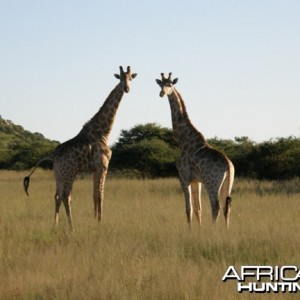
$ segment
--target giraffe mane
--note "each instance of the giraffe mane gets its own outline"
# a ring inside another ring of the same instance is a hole
[[[202,133],[198,130],[196,128],[192,123],[188,115],[185,103],[180,93],[174,88],[176,93],[177,93],[178,97],[179,97],[182,108],[183,113],[183,117],[192,128],[200,135],[201,139],[203,139],[205,142],[206,144],[206,140]]]
[[[174,88],[180,100],[180,101],[183,111],[184,116],[188,119],[189,119],[189,118],[186,107],[185,102],[184,102],[182,97],[180,93]]]

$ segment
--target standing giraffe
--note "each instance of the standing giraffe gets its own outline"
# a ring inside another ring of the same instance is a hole
[[[71,197],[72,186],[77,174],[80,172],[93,171],[93,186],[94,213],[100,223],[102,212],[102,208],[104,196],[104,186],[111,154],[112,153],[108,145],[108,138],[111,131],[117,110],[124,93],[129,92],[132,79],[136,77],[137,73],[132,73],[128,65],[126,73],[120,66],[120,74],[115,74],[115,77],[120,80],[119,84],[113,89],[98,112],[94,116],[94,117],[85,124],[78,135],[60,145],[48,156],[39,161],[29,175],[24,178],[24,189],[28,196],[28,190],[30,177],[41,162],[47,160],[52,160],[56,183],[55,206],[55,227],[57,227],[59,218],[59,210],[62,201],[64,205],[69,224],[72,230]]]
[[[231,161],[223,154],[209,145],[202,134],[194,127],[189,118],[187,113],[185,104],[181,96],[174,86],[177,82],[178,78],[171,80],[172,73],[170,73],[167,79],[162,72],[162,79],[155,80],[161,88],[160,97],[167,95],[170,104],[174,137],[180,149],[181,154],[176,163],[179,174],[180,181],[185,198],[187,222],[191,223],[193,210],[200,225],[201,223],[201,183],[203,183],[208,191],[212,212],[212,217],[215,223],[218,217],[220,208],[219,199],[219,194],[224,199],[225,203],[224,208],[224,212],[227,228],[229,228],[229,220],[231,200],[230,195],[234,179],[234,167]],[[192,207],[192,197],[193,198],[193,209]]]

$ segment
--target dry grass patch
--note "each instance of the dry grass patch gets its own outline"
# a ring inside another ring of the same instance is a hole
[[[1,237],[0,252],[0,299],[259,299],[261,295],[236,293],[234,284],[220,281],[229,265],[297,265],[300,260],[299,248],[300,240],[298,233],[300,229],[300,222],[298,217],[299,195],[298,191],[288,192],[289,182],[283,184],[281,189],[275,188],[274,183],[238,180],[233,191],[233,202],[230,229],[228,233],[221,215],[216,227],[212,224],[209,203],[205,192],[203,196],[203,225],[200,230],[195,222],[190,229],[186,224],[183,195],[176,179],[145,180],[108,179],[106,183],[103,222],[99,225],[93,217],[92,181],[89,177],[78,179],[74,186],[72,207],[73,209],[75,232],[69,232],[64,212],[62,208],[59,229],[52,232],[52,225],[54,217],[54,197],[55,185],[51,173],[41,171],[33,177],[30,188],[30,197],[26,196],[21,185],[24,173],[6,172],[0,173],[0,186],[2,193],[0,205],[0,233]],[[295,298],[288,294],[278,295],[276,299]]]

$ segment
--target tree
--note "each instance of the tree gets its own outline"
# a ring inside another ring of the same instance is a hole
[[[150,177],[148,178],[160,177],[175,176],[177,173],[175,162],[179,152],[174,142],[172,130],[160,126],[154,123],[149,123],[144,125],[137,125],[129,130],[122,130],[118,142],[112,147],[113,153],[110,165],[111,170],[118,171],[128,172],[128,170],[134,170],[135,175],[139,174],[142,177]]]
[[[259,144],[257,148],[254,152],[252,156],[255,163],[257,175],[257,179],[288,179],[296,176],[300,176],[300,139],[293,137],[286,138],[278,138],[274,140],[270,140]]]

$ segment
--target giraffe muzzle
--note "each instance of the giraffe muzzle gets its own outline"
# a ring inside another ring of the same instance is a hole
[[[164,96],[164,92],[162,90],[159,95],[161,96],[159,97],[163,97]]]

